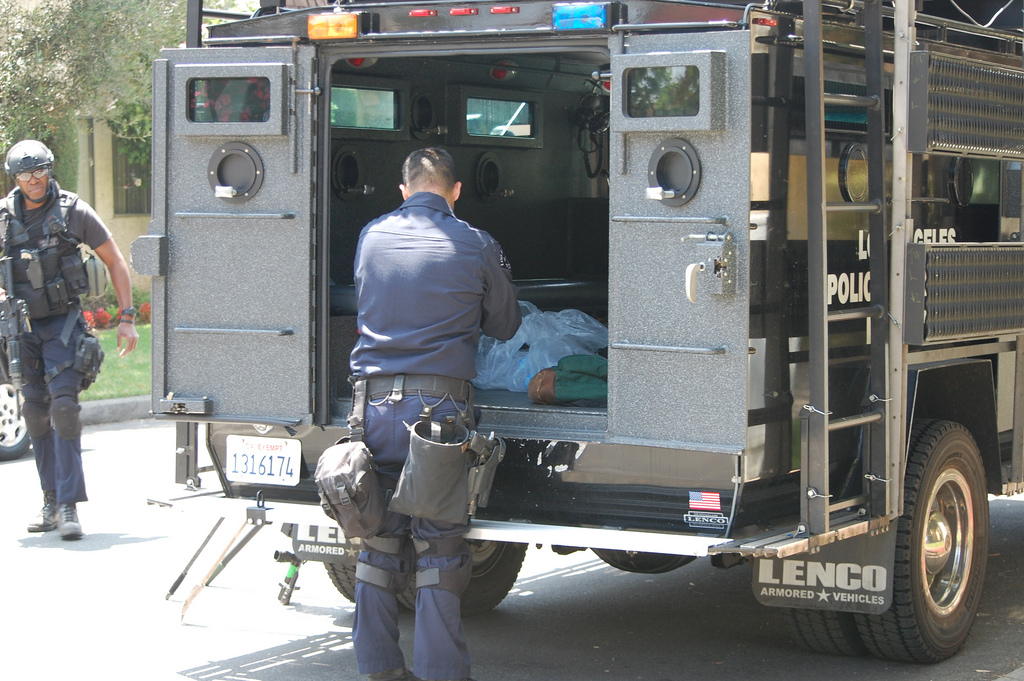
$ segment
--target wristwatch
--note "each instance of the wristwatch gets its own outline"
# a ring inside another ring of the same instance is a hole
[[[134,321],[137,314],[137,309],[134,307],[131,307],[120,310],[119,315],[119,323],[129,323],[134,324]]]

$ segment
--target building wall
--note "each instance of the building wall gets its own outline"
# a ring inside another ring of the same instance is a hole
[[[110,230],[119,249],[129,263],[131,243],[139,236],[146,234],[151,215],[114,215],[113,135],[104,122],[91,119],[79,119],[79,177],[77,193],[93,207]],[[151,277],[140,275],[131,269],[133,286],[149,291]]]

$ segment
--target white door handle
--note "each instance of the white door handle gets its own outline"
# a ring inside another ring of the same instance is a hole
[[[696,303],[696,294],[697,274],[705,270],[705,264],[702,262],[688,265],[685,272],[685,294],[687,299],[692,303]]]

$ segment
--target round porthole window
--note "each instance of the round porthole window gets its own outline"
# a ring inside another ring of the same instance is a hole
[[[261,187],[264,175],[264,167],[261,157],[250,145],[240,142],[231,142],[218,147],[212,156],[208,165],[208,180],[217,197],[229,202],[237,203],[246,201],[253,197]]]
[[[958,207],[962,208],[970,205],[973,195],[974,177],[972,160],[961,156],[952,160],[949,167],[948,174],[949,197],[952,203]]]
[[[361,176],[361,167],[359,159],[355,151],[350,149],[340,149],[332,156],[331,171],[331,185],[333,190],[338,197],[347,200],[362,195]]]
[[[411,125],[414,130],[419,131],[424,131],[434,126],[434,108],[431,100],[427,95],[419,94],[412,99],[411,116]]]
[[[477,192],[484,201],[491,201],[502,194],[502,187],[504,180],[501,166],[496,155],[491,152],[484,152],[477,163],[475,181]]]
[[[666,206],[681,206],[691,201],[699,189],[701,178],[701,163],[696,151],[690,143],[683,139],[673,138],[662,141],[653,152],[649,161],[648,196],[656,199]]]
[[[845,146],[840,154],[838,172],[838,177],[840,193],[845,202],[866,202],[868,195],[868,166],[866,152],[862,144],[853,143]]]

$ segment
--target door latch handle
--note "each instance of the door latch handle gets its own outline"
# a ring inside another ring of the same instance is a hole
[[[654,187],[648,187],[646,190],[646,197],[647,199],[660,201],[666,199],[676,198],[679,193],[671,189],[665,189],[659,186]]]
[[[685,294],[687,299],[692,303],[696,303],[697,283],[697,275],[705,270],[706,266],[703,262],[689,264],[685,271]]]

